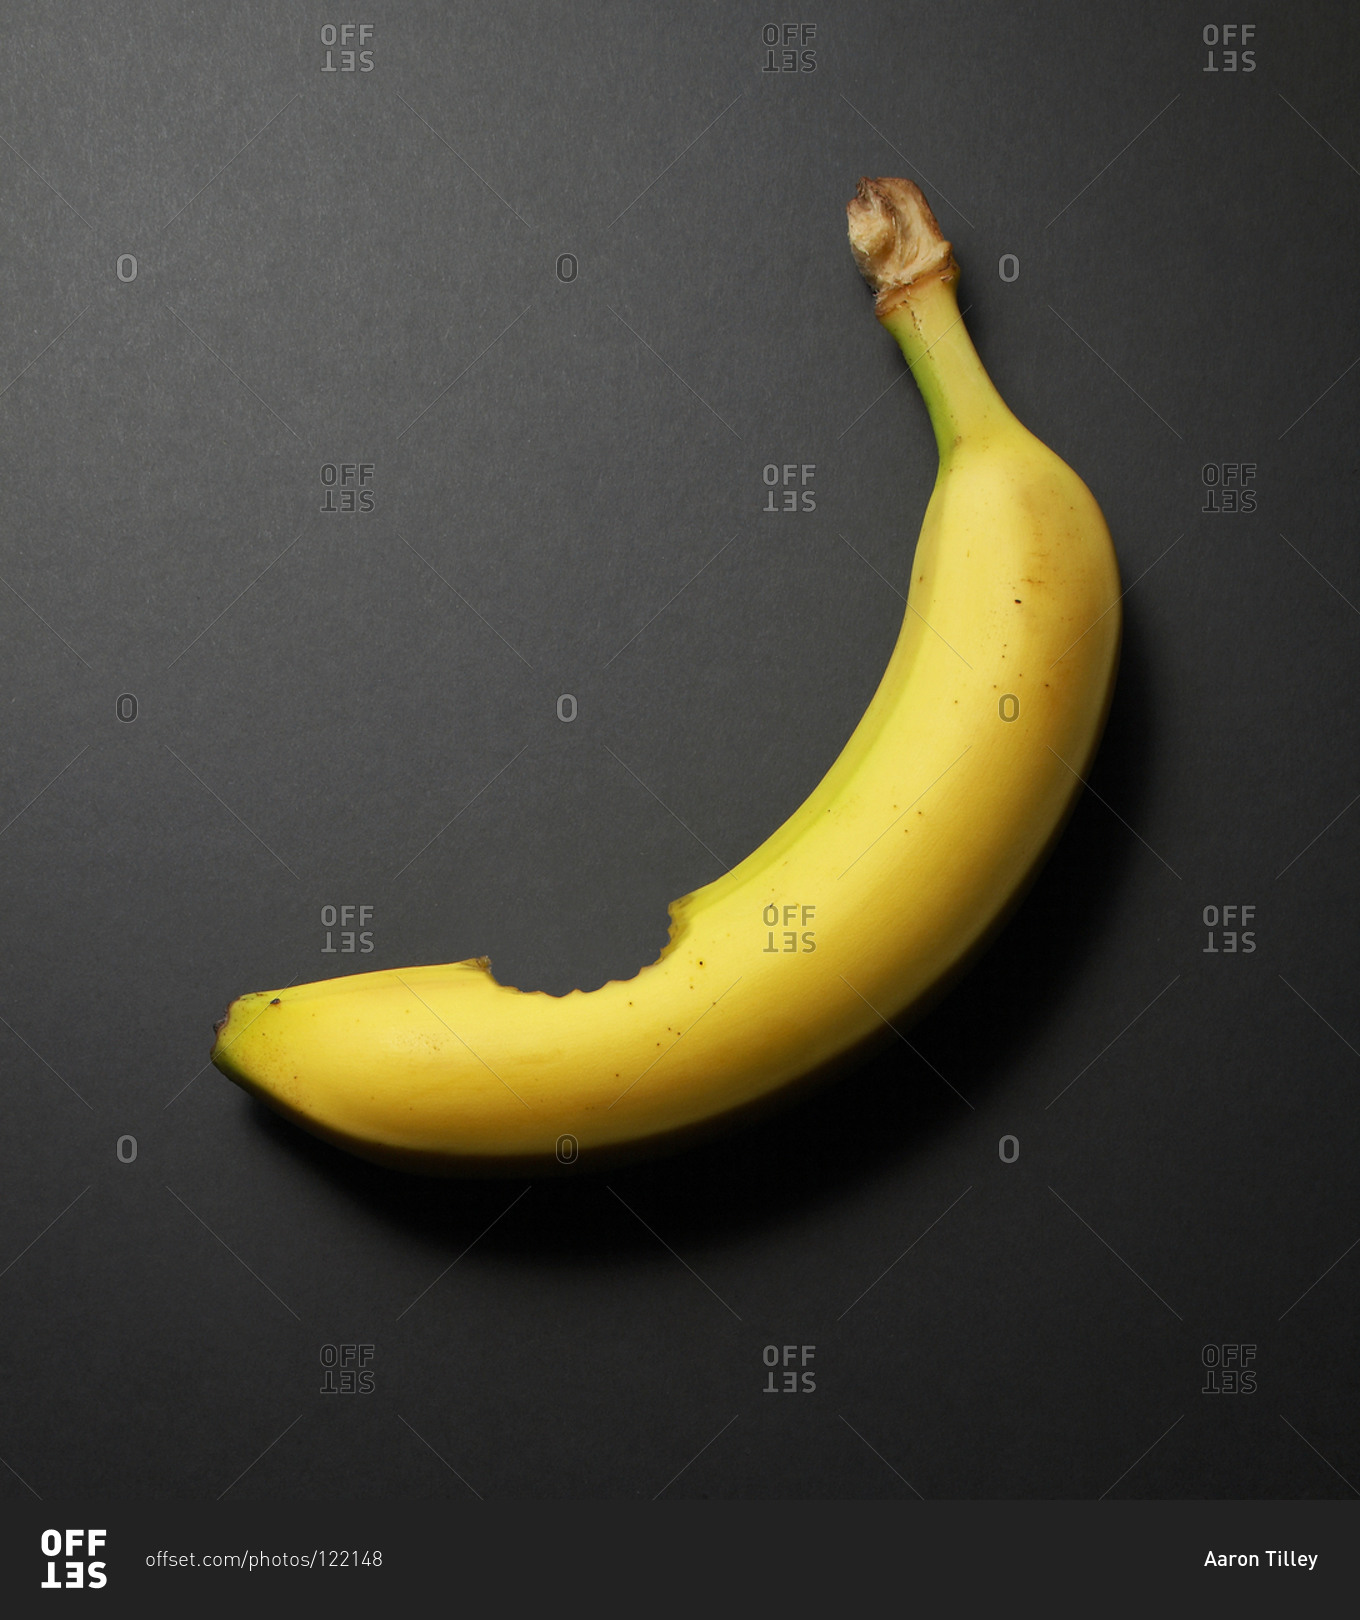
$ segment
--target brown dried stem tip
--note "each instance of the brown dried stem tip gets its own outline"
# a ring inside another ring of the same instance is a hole
[[[860,271],[877,294],[875,309],[880,320],[903,302],[912,283],[933,272],[949,282],[957,278],[958,268],[951,249],[920,189],[908,179],[884,178],[859,180],[856,197],[847,205],[849,243]]]

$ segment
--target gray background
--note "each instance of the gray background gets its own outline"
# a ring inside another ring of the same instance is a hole
[[[1356,14],[1341,6],[1255,7],[1254,72],[1206,73],[1205,13],[1181,6],[834,6],[785,15],[746,6],[365,6],[373,71],[326,74],[320,7],[7,6],[0,83],[1,1018],[1,1492],[230,1500],[502,1496],[1343,1497],[1360,1474],[1354,1377],[1358,1008],[1354,956],[1357,323]],[[1085,477],[1108,514],[1127,586],[1125,664],[1091,789],[1023,911],[972,975],[886,1058],[772,1122],[668,1162],[552,1185],[423,1183],[363,1166],[279,1123],[204,1065],[212,1021],[235,993],[348,971],[489,954],[503,983],[560,991],[634,973],[665,941],[666,904],[740,858],[792,812],[837,754],[886,666],[935,457],[923,410],[847,253],[843,208],[860,173],[918,178],[957,249],[974,338],[1011,407]],[[1255,514],[1204,514],[1203,464],[1255,463]],[[324,1344],[374,1345],[372,1394],[320,1395]],[[1255,1344],[1256,1393],[1204,1395],[1206,1345]],[[815,71],[767,74],[763,24],[815,24]],[[323,513],[322,466],[372,463],[373,512]],[[814,464],[815,512],[766,514],[763,467]],[[323,906],[372,905],[371,955],[324,955]],[[814,1345],[815,1393],[767,1395],[766,1345]],[[1254,905],[1254,954],[1206,954],[1205,906]]]

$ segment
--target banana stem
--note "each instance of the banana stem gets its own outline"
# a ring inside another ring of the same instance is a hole
[[[963,323],[954,282],[932,272],[904,289],[900,302],[879,320],[897,341],[923,397],[936,438],[942,467],[947,465],[960,447],[982,444],[1015,420],[986,372]]]
[[[959,270],[951,249],[919,188],[906,179],[861,179],[856,197],[848,207],[849,236],[856,263],[877,294],[876,314],[898,343],[923,395],[936,437],[942,465],[946,465],[959,446],[983,442],[1016,421],[986,373],[964,325],[955,293]]]

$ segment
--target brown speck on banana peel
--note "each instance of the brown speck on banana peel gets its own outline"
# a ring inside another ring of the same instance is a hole
[[[847,205],[849,241],[857,266],[877,295],[875,309],[880,320],[903,302],[912,283],[931,273],[946,281],[956,280],[960,271],[951,250],[921,190],[910,180],[885,177],[870,179],[866,177],[859,180],[856,197]]]

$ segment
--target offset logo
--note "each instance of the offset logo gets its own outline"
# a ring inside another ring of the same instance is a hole
[[[816,463],[810,464],[767,464],[762,470],[762,478],[766,491],[766,500],[763,510],[767,512],[816,511],[815,489],[807,487],[816,476]],[[776,501],[776,489],[780,490],[780,500]]]
[[[1251,513],[1257,510],[1258,491],[1253,487],[1257,471],[1257,463],[1225,463],[1221,464],[1205,464],[1200,471],[1205,490],[1205,505],[1200,509],[1204,513]]]
[[[762,26],[761,37],[765,49],[762,73],[787,72],[815,72],[817,65],[815,42],[817,35],[817,25],[813,23],[795,22],[782,24],[772,23]]]
[[[41,1534],[41,1549],[46,1561],[46,1575],[40,1584],[43,1589],[100,1589],[107,1585],[104,1560],[91,1561],[85,1556],[99,1553],[107,1543],[106,1529],[46,1529]],[[64,1570],[62,1576],[58,1576],[59,1566]]]
[[[332,1344],[323,1345],[320,1352],[320,1361],[325,1373],[319,1393],[371,1393],[375,1386],[375,1374],[369,1364],[374,1360],[375,1347],[372,1343],[364,1344],[350,1343],[338,1345]]]
[[[1226,1343],[1221,1345],[1205,1345],[1201,1354],[1201,1360],[1206,1372],[1206,1381],[1201,1392],[1207,1394],[1249,1394],[1255,1392],[1257,1385],[1257,1371],[1254,1366],[1257,1350],[1256,1344]]]
[[[799,952],[810,953],[816,950],[815,931],[809,926],[815,917],[816,905],[803,903],[786,904],[782,908],[771,902],[762,909],[762,920],[769,936],[761,954]],[[783,931],[777,944],[776,930],[782,921]],[[797,926],[800,920],[803,926],[801,945]]]
[[[809,1344],[798,1345],[787,1344],[782,1346],[766,1345],[762,1352],[762,1363],[768,1371],[763,1393],[811,1393],[816,1391],[815,1373],[809,1369],[799,1372],[798,1367],[806,1369],[815,1356],[815,1345]],[[781,1358],[784,1370],[777,1385],[775,1369],[780,1366]]]
[[[324,73],[338,72],[345,73],[373,71],[374,66],[373,49],[356,51],[352,48],[343,48],[336,52],[333,47],[340,46],[367,45],[374,37],[375,29],[373,24],[344,23],[339,25],[329,24],[323,25],[320,31],[320,41],[325,48],[325,60],[320,71]]]
[[[345,512],[372,512],[375,504],[375,493],[373,487],[374,463],[346,464],[326,464],[321,467],[321,482],[325,489],[323,504],[318,510],[324,513]]]

